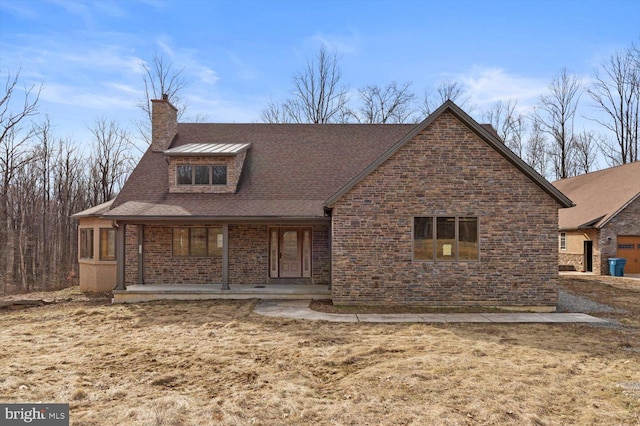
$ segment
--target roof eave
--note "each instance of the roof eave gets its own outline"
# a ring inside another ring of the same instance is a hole
[[[640,197],[640,192],[638,192],[638,193],[625,203],[618,209],[607,217],[602,222],[598,224],[598,227],[601,228],[608,224],[611,220],[615,217],[623,210]],[[604,217],[607,215],[603,216]]]
[[[294,222],[328,222],[332,218],[324,216],[148,216],[126,215],[107,215],[99,218],[104,219],[115,220],[125,222],[133,222],[137,223],[154,222],[187,223],[205,223],[218,224],[216,223],[259,222],[264,223],[277,221],[289,223]]]

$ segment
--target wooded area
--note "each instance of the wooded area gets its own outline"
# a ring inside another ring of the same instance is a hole
[[[639,160],[638,139],[640,104],[640,47],[634,43],[628,48],[615,53],[596,70],[590,85],[563,68],[550,83],[548,89],[531,112],[522,113],[516,98],[497,102],[488,110],[478,112],[472,104],[463,84],[453,81],[444,81],[433,90],[426,90],[421,98],[411,91],[412,82],[368,85],[358,90],[357,97],[350,98],[351,90],[341,82],[342,76],[337,56],[322,48],[292,80],[291,98],[268,104],[261,116],[262,121],[269,123],[408,123],[420,121],[446,100],[451,99],[481,122],[491,123],[504,143],[542,175],[553,180],[593,171],[597,155],[602,156],[610,166]],[[120,123],[104,118],[96,119],[90,128],[92,137],[88,151],[83,151],[77,141],[55,136],[48,118],[36,122],[39,98],[44,86],[20,87],[20,71],[7,74],[0,102],[0,290],[3,294],[62,288],[76,283],[77,265],[77,227],[70,215],[114,198],[141,154],[131,141],[130,125],[140,140],[150,142],[150,100],[166,94],[183,115],[188,106],[182,99],[187,83],[171,61],[155,53],[149,65],[143,64],[142,98],[137,102],[143,117],[132,123]],[[601,132],[576,129],[575,121],[579,103],[590,100],[599,114],[589,118],[601,128]],[[192,121],[203,121],[197,115]]]

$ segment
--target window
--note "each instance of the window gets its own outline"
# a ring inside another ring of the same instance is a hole
[[[222,257],[223,239],[222,229],[219,227],[200,227],[196,228],[173,228],[173,256],[208,257]]]
[[[213,184],[216,185],[226,185],[227,183],[227,166],[214,166],[212,167],[213,171]]]
[[[428,261],[475,261],[479,260],[478,217],[455,217],[414,217],[414,259]]]
[[[80,229],[80,259],[94,259],[93,242],[93,229]]]
[[[566,234],[565,232],[561,232],[560,235],[559,240],[560,238],[560,248],[561,250],[565,250],[567,249],[566,244]]]
[[[227,185],[227,165],[178,165],[176,168],[176,180],[178,185]]]
[[[100,228],[99,259],[102,261],[112,261],[116,260],[115,255],[115,230],[111,228]]]

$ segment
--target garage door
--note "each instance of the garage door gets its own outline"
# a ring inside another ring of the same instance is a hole
[[[640,236],[623,236],[617,235],[617,252],[616,256],[620,258],[625,258],[627,261],[624,270],[624,274],[640,274]]]

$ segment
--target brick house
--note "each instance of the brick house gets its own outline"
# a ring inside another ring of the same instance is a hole
[[[450,100],[418,125],[302,124],[225,124],[177,123],[177,110],[165,99],[153,101],[152,144],[103,218],[115,221],[118,262],[116,300],[134,287],[196,285],[221,289],[237,286],[265,287],[289,284],[323,286],[336,304],[478,305],[547,310],[555,310],[558,255],[556,249],[558,208],[572,206],[571,201],[504,146],[490,127],[478,124]]]
[[[576,207],[559,210],[559,239],[558,244],[560,268],[608,275],[609,271],[608,258],[618,257],[626,259],[625,273],[640,274],[640,161],[557,181],[552,184],[576,203]]]

